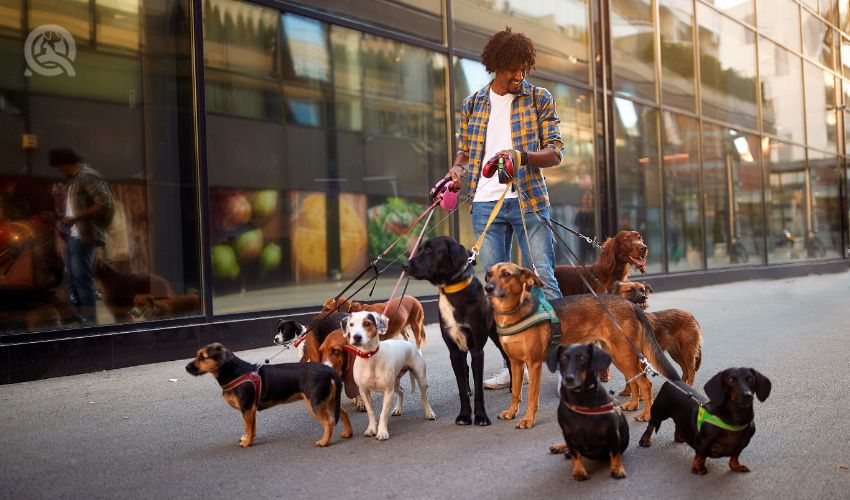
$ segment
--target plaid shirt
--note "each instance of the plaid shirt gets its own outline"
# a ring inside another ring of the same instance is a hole
[[[81,241],[88,242],[94,242],[102,245],[107,242],[106,230],[114,213],[114,203],[112,194],[104,180],[98,172],[88,167],[82,166],[77,174],[65,182],[68,187],[67,195],[70,197],[75,215],[85,212],[95,204],[105,206],[107,210],[102,220],[96,222],[91,220],[79,221],[75,224],[79,232]]]
[[[559,128],[560,119],[557,114],[554,98],[548,90],[523,81],[519,95],[512,101],[511,118],[511,132],[513,148],[531,152],[547,148],[553,149],[561,159],[564,147]],[[465,152],[469,159],[467,177],[468,191],[468,200],[472,200],[479,180],[485,147],[486,129],[490,114],[490,104],[489,97],[490,83],[466,98],[462,103],[457,147],[459,152]],[[521,188],[530,201],[527,211],[538,211],[549,206],[548,191],[540,168],[527,165],[518,169],[516,181],[517,189]],[[534,103],[536,97],[536,110]]]

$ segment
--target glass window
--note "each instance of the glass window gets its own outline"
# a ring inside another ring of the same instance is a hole
[[[31,30],[46,24],[58,25],[68,31],[73,37],[77,44],[85,44],[90,40],[91,34],[89,4],[89,0],[29,0],[29,29]]]
[[[424,210],[428,189],[447,171],[448,151],[445,80],[446,57],[424,49],[301,16],[239,2],[225,0],[211,3],[213,9],[205,14],[205,26],[211,26],[213,15],[252,18],[272,35],[265,40],[281,39],[280,50],[271,50],[256,39],[239,38],[237,24],[218,20],[211,36],[205,27],[205,50],[213,48],[206,73],[208,167],[209,171],[214,313],[223,314],[322,304],[330,293],[327,285],[356,276]],[[404,255],[416,235],[410,233],[378,266],[393,265],[387,275],[399,274]],[[448,231],[444,213],[433,216],[431,233]],[[411,282],[408,293],[433,294],[433,287],[423,282]],[[389,295],[395,279],[380,279],[375,297]],[[368,288],[356,299],[365,300]]]
[[[842,256],[841,210],[839,189],[840,183],[840,177],[837,165],[837,158],[832,154],[827,154],[809,149],[808,154],[810,178],[809,182],[811,211],[811,230],[807,235],[805,243],[806,257],[810,259],[835,258]]]
[[[22,0],[12,0],[10,1],[4,1],[0,6],[0,34],[16,34],[20,32],[21,28],[21,18]]]
[[[659,28],[661,40],[662,100],[664,104],[681,107],[691,111],[695,111],[695,82],[693,32],[693,5],[691,1],[685,0],[661,0],[659,8]]]
[[[136,4],[137,16],[146,18],[143,34],[148,43],[143,57],[138,45],[128,46],[119,54],[85,48],[74,55],[68,50],[80,27],[88,27],[97,6],[94,2],[31,2],[34,25],[55,24],[68,30],[60,33],[55,27],[39,33],[34,46],[52,54],[53,67],[44,58],[25,61],[24,52],[0,52],[0,67],[27,69],[27,91],[8,88],[0,78],[0,179],[0,269],[8,270],[0,284],[0,334],[80,326],[83,319],[88,326],[201,314],[197,191],[191,77],[184,64],[190,59],[190,19],[178,0]],[[70,148],[75,154],[64,153],[68,167],[52,168],[49,152],[56,148]],[[93,209],[99,216],[70,224],[57,222]],[[21,138],[27,139],[27,152],[21,152]],[[142,63],[145,57],[158,62],[154,66]],[[162,16],[163,8],[173,15]]]
[[[848,0],[820,0],[819,5],[817,12],[828,22],[835,25],[838,12],[837,3],[840,1],[846,2]]]
[[[705,194],[705,211],[707,263],[709,268],[763,264],[763,237],[762,178],[759,158],[760,146],[757,136],[724,127],[705,123],[703,127],[702,140],[703,162],[703,182]]]
[[[614,56],[612,60],[615,90],[627,96],[638,97],[655,101],[655,53],[652,5],[651,0],[614,0],[611,4],[611,43]]]
[[[810,59],[826,66],[832,70],[834,67],[834,30],[821,20],[803,8],[803,54]]]
[[[805,122],[799,118],[803,115],[803,102],[799,97],[803,95],[801,58],[773,43],[761,37],[759,56],[759,66],[762,85],[762,116],[764,132],[786,140],[801,143],[805,143]]]
[[[847,142],[850,142],[850,81],[841,79],[843,101],[844,117],[844,140],[842,145],[846,154],[848,150]]]
[[[616,181],[618,213],[618,230],[636,230],[640,232],[650,250],[647,265],[647,271],[653,273],[663,272],[662,263],[664,245],[661,228],[661,184],[657,146],[657,111],[653,108],[641,105],[623,98],[614,98],[615,107]]]
[[[529,2],[521,0],[508,0],[497,2],[486,2],[479,0],[452,0],[454,29],[454,46],[479,55],[490,36],[510,25],[513,31],[524,33],[534,41],[536,50],[536,68],[552,73],[561,74],[582,82],[590,81],[588,13],[587,0],[553,0],[545,2]]]
[[[437,42],[443,42],[442,13],[443,0],[301,0],[300,3],[306,4],[311,7],[326,11],[334,15],[367,21],[389,29],[410,33],[423,38]]]
[[[755,70],[756,58],[755,35],[752,31],[716,12],[712,9],[698,3],[697,10],[702,106],[702,111],[706,116],[756,129],[756,74]]]
[[[845,33],[850,33],[850,0],[837,0],[838,22],[838,28]]]
[[[838,55],[840,60],[841,68],[845,77],[850,77],[850,40],[847,36],[842,34],[839,40],[839,46]]]
[[[805,150],[801,147],[781,142],[765,137],[762,141],[762,149],[768,174],[769,185],[766,191],[768,216],[767,244],[768,248],[768,264],[805,259],[805,236],[808,230],[806,189],[807,177]]]
[[[98,46],[102,45],[132,50],[139,50],[139,18],[138,13],[141,0],[96,0],[98,22],[96,32]]]
[[[703,0],[707,3],[723,13],[743,22],[753,25],[753,0]]]
[[[757,0],[758,28],[762,34],[768,36],[792,50],[800,51],[800,6],[793,0]]]
[[[699,131],[697,119],[664,111],[662,115],[662,136],[663,164],[668,271],[673,272],[700,269],[703,267],[703,233],[700,212],[700,188],[698,151],[699,147]]]
[[[810,63],[806,62],[804,66],[805,85],[807,138],[809,146],[813,146],[821,149],[836,151],[837,143],[836,139],[837,131],[837,115],[835,97],[835,79],[832,73]]]

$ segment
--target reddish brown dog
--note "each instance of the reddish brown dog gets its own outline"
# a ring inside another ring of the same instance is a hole
[[[656,336],[658,343],[683,370],[682,380],[691,386],[695,379],[695,375],[701,364],[701,348],[702,338],[700,325],[692,314],[682,309],[668,309],[660,311],[646,313],[648,319]],[[647,296],[651,292],[651,288],[642,282],[616,282],[612,293],[616,293],[633,302]]]
[[[134,319],[139,321],[197,314],[200,312],[201,308],[200,298],[198,294],[192,294],[170,297],[155,297],[150,294],[141,294],[135,296],[133,302],[133,307],[130,312]]]
[[[366,411],[365,404],[359,396],[359,388],[354,379],[353,374],[355,355],[343,348],[347,343],[341,328],[329,333],[319,348],[321,363],[334,369],[340,376],[343,381],[344,388],[346,396],[354,401],[358,411]]]
[[[582,275],[593,288],[596,293],[607,293],[615,281],[625,281],[629,274],[629,266],[633,267],[642,273],[646,274],[646,259],[648,250],[641,235],[636,231],[620,231],[617,235],[606,240],[602,246],[602,252],[595,263],[587,266],[571,266],[563,265],[555,266],[554,274],[561,292],[564,296],[590,293],[582,279]]]
[[[385,308],[389,322],[386,334],[379,336],[382,341],[400,334],[405,340],[409,340],[408,329],[413,334],[417,348],[420,352],[425,341],[424,318],[424,311],[422,305],[415,297],[405,295],[400,298],[396,297],[389,301],[389,306],[385,303],[366,304],[340,297],[337,301],[333,297],[326,301],[323,308],[324,312],[336,310],[345,313],[364,311],[379,313],[383,314]]]

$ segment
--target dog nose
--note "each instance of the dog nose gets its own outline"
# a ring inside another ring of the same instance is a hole
[[[496,287],[492,284],[489,283],[485,285],[485,291],[488,293],[492,293]]]
[[[406,271],[409,269],[409,262],[403,264],[402,267],[403,270]]]
[[[353,337],[354,344],[355,343],[360,343],[362,339],[362,336],[359,334],[355,334]]]
[[[565,374],[564,379],[568,384],[573,384],[575,381],[575,375],[571,373],[567,373],[569,374]]]

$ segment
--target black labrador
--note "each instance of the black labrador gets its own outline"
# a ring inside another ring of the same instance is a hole
[[[771,383],[769,379],[753,368],[729,368],[714,375],[704,386],[706,397],[698,394],[689,386],[681,382],[666,382],[662,387],[652,406],[650,421],[638,444],[643,447],[650,447],[653,430],[657,433],[661,423],[671,417],[675,423],[675,442],[686,442],[696,451],[691,470],[694,474],[706,474],[705,458],[731,457],[729,461],[730,469],[737,472],[749,472],[749,468],[739,462],[739,455],[748,445],[755,432],[753,405],[753,395],[763,402],[770,395]]]
[[[441,333],[450,353],[450,357],[460,396],[461,410],[455,424],[489,426],[491,422],[486,413],[483,396],[484,347],[488,338],[494,341],[506,363],[507,358],[498,339],[491,307],[480,281],[474,274],[474,263],[469,260],[470,255],[464,246],[449,237],[440,236],[429,239],[422,243],[416,255],[405,266],[406,273],[414,279],[427,280],[439,288],[439,309]],[[467,363],[467,352],[471,354],[471,362],[474,387],[474,421],[470,407],[469,370]]]
[[[610,460],[611,476],[619,480],[626,477],[621,457],[629,442],[629,429],[627,420],[620,407],[615,405],[608,393],[598,380],[598,372],[611,366],[612,357],[594,344],[570,344],[551,351],[547,359],[547,366],[553,373],[560,368],[562,377],[560,389],[561,400],[558,409],[558,420],[563,432],[565,444],[550,446],[551,453],[565,453],[573,462],[573,479],[581,481],[589,478],[582,460],[583,456],[594,460]]]

